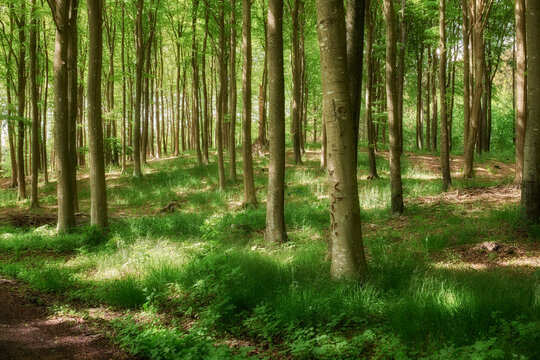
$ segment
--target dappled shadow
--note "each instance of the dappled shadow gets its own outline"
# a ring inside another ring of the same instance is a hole
[[[48,317],[44,308],[35,303],[30,302],[33,298],[26,294],[12,281],[0,279],[0,334],[0,359],[22,359],[43,359],[47,360],[74,359],[128,359],[129,357],[112,347],[101,335],[91,332],[81,319],[65,317]]]

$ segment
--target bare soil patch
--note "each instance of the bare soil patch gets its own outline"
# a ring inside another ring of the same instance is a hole
[[[499,268],[504,268],[515,269],[524,272],[532,272],[540,270],[540,246],[537,244],[505,244],[494,242],[485,242],[480,244],[454,247],[445,250],[432,256],[435,266],[441,268],[471,269],[476,270],[483,270]]]
[[[49,316],[45,308],[35,296],[12,281],[0,278],[0,331],[0,360],[28,360],[32,359],[53,360],[82,359],[100,360],[111,359],[130,359],[130,357],[114,346],[101,334],[94,329],[81,318]]]
[[[45,225],[55,225],[57,222],[56,206],[49,208],[42,208],[37,212],[32,211],[27,209],[23,210],[15,208],[8,208],[0,211],[0,224],[8,224],[18,228],[31,227],[39,227]],[[82,213],[76,213],[76,219],[77,225],[82,225],[89,222],[89,215]]]
[[[412,199],[410,201],[414,203],[421,204],[435,205],[440,203],[451,204],[470,204],[478,202],[481,202],[490,206],[496,207],[518,202],[521,196],[521,192],[520,188],[514,185],[500,185],[502,186],[470,188],[462,189],[457,189],[433,196],[425,196]]]

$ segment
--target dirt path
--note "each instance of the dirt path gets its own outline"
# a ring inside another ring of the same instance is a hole
[[[12,281],[0,278],[0,360],[32,360],[37,359],[48,360],[87,359],[95,360],[106,359],[127,359],[131,358],[112,345],[103,335],[97,334],[81,319],[57,317],[49,317],[43,305],[38,305],[38,301],[30,294]]]

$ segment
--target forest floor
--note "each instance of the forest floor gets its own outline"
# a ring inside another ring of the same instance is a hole
[[[312,148],[305,153],[303,165],[293,166],[289,155],[287,164],[285,212],[289,241],[282,245],[264,243],[267,161],[263,158],[255,158],[255,182],[259,204],[255,209],[242,207],[242,182],[228,183],[225,191],[217,191],[217,165],[198,166],[192,153],[148,162],[143,180],[134,179],[113,166],[108,169],[108,194],[111,225],[107,234],[88,226],[89,201],[88,174],[80,170],[78,228],[73,234],[55,234],[55,183],[40,187],[41,209],[29,212],[28,201],[18,201],[8,178],[0,179],[0,304],[8,304],[0,310],[0,359],[46,358],[98,359],[140,357],[162,359],[314,358],[319,359],[366,358],[492,359],[509,357],[540,358],[540,229],[523,223],[519,207],[520,191],[513,183],[513,163],[504,156],[485,156],[477,159],[474,179],[459,178],[463,157],[452,156],[453,188],[442,194],[438,158],[426,152],[407,152],[403,158],[403,178],[406,212],[401,216],[390,216],[388,206],[389,193],[387,151],[378,153],[379,181],[366,180],[367,156],[362,152],[359,157],[359,195],[362,208],[363,234],[370,270],[370,279],[362,285],[350,281],[334,282],[328,277],[328,214],[326,176],[319,168],[319,152]]]

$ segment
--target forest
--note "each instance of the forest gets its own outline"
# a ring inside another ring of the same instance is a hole
[[[0,0],[0,359],[540,359],[540,26],[540,1],[527,0]]]

